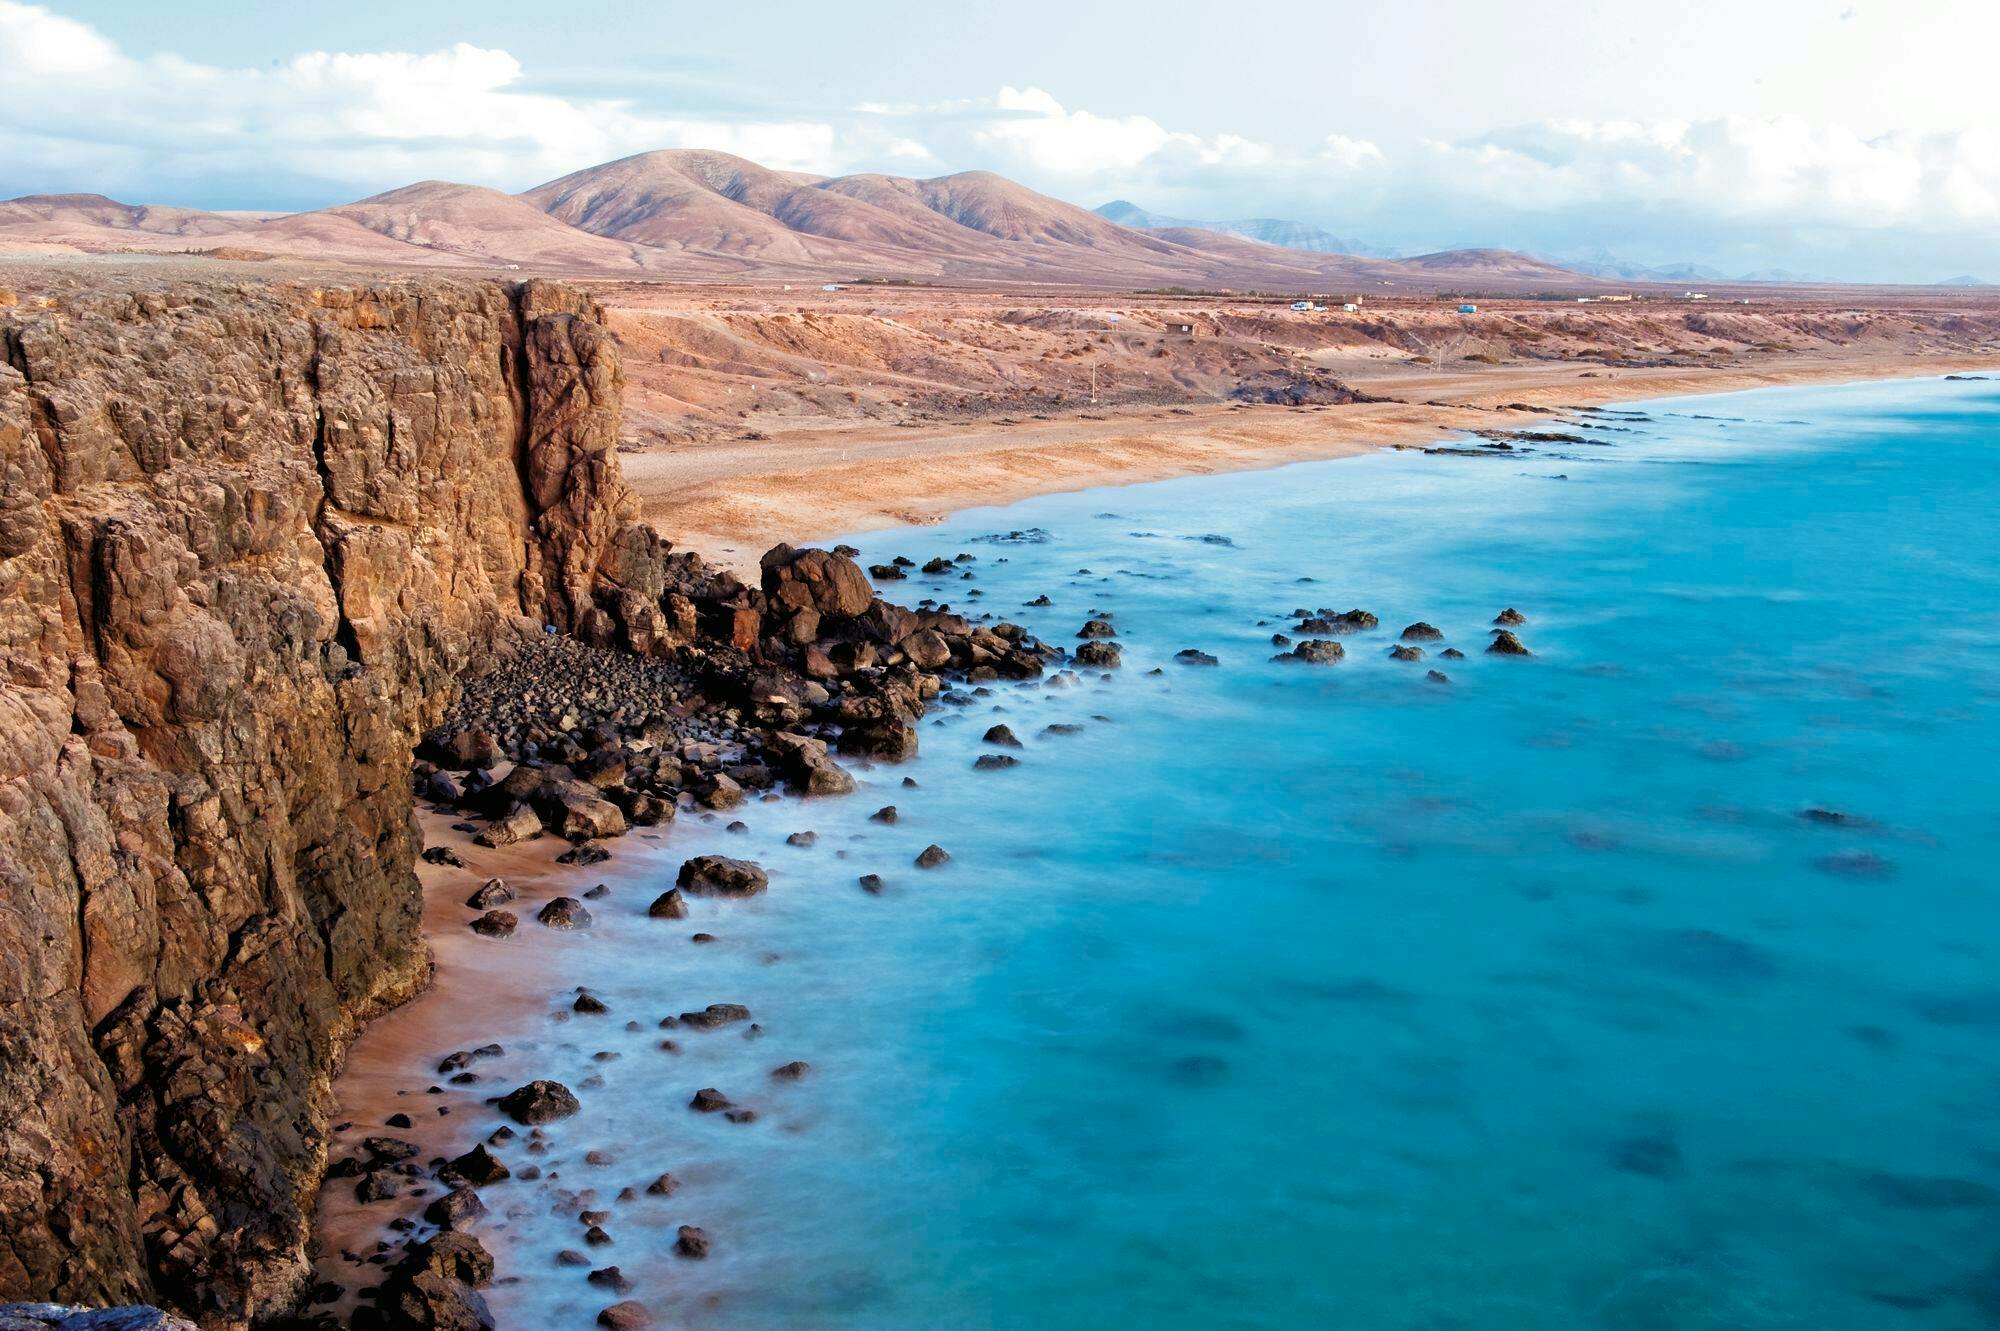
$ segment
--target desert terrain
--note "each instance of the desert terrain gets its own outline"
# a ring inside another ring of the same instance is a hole
[[[1527,300],[1481,301],[1475,315],[1434,299],[1364,299],[1359,310],[1293,311],[1280,299],[1052,295],[1000,290],[857,289],[834,293],[622,283],[599,288],[625,354],[624,466],[653,524],[672,540],[744,570],[772,543],[935,519],[957,508],[1013,501],[1036,493],[1337,456],[1384,446],[1425,446],[1469,430],[1510,428],[1571,408],[1651,396],[1725,391],[1773,384],[1974,371],[2000,364],[2000,297],[1912,297],[1850,290],[1844,302],[1800,292],[1761,293],[1744,304],[1659,297],[1627,305]]]

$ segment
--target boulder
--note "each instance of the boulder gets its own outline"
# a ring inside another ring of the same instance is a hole
[[[692,857],[683,863],[677,875],[677,886],[688,895],[739,898],[755,895],[768,888],[768,875],[753,861],[710,854]]]
[[[950,646],[942,635],[933,629],[921,629],[902,642],[901,646],[911,663],[926,671],[939,670],[948,664],[951,658]]]
[[[474,1187],[482,1187],[511,1177],[508,1167],[490,1152],[485,1144],[474,1145],[472,1150],[450,1161],[446,1168],[453,1176]]]
[[[824,619],[848,619],[866,612],[875,595],[863,571],[851,558],[818,548],[798,550],[783,544],[773,547],[761,560],[762,588],[773,610],[789,616],[801,610],[811,610]]]
[[[1515,634],[1506,630],[1498,630],[1495,634],[1491,643],[1487,649],[1488,653],[1520,657],[1527,657],[1533,655]]]
[[[1424,653],[1422,648],[1405,643],[1400,643],[1391,646],[1388,652],[1390,658],[1399,661],[1417,661],[1423,659]]]
[[[487,1211],[477,1192],[468,1187],[456,1187],[430,1202],[423,1211],[423,1219],[443,1229],[456,1230],[484,1216]]]
[[[406,1264],[437,1274],[475,1288],[483,1287],[491,1282],[494,1272],[494,1260],[476,1237],[461,1231],[445,1231],[411,1249]]]
[[[548,927],[566,930],[588,927],[592,922],[592,917],[579,899],[560,895],[546,903],[537,914],[538,921]]]
[[[580,1111],[581,1106],[574,1094],[561,1083],[549,1080],[534,1080],[499,1099],[498,1108],[516,1122],[529,1127],[568,1118]]]
[[[636,1300],[625,1300],[602,1309],[596,1317],[597,1324],[611,1331],[645,1331],[653,1325],[652,1316],[646,1305]]]
[[[734,1022],[750,1020],[752,1013],[745,1005],[731,1003],[716,1003],[698,1011],[681,1012],[678,1019],[680,1024],[702,1030],[712,1030]]]
[[[902,761],[914,757],[918,750],[918,736],[915,727],[899,720],[885,719],[849,727],[842,732],[839,741],[840,751],[883,761]]]
[[[678,1228],[674,1250],[678,1256],[693,1259],[706,1258],[709,1254],[711,1246],[710,1238],[704,1230],[695,1226],[683,1225]]]
[[[1018,748],[1022,747],[1021,742],[1008,725],[996,724],[988,729],[982,737],[983,742],[1005,747]]]
[[[503,910],[494,910],[487,912],[471,922],[470,927],[474,932],[487,937],[502,938],[510,936],[516,931],[519,921],[514,913]]]
[[[1116,630],[1110,620],[1103,618],[1093,618],[1086,621],[1076,635],[1080,639],[1108,639],[1116,636]]]
[[[398,1274],[383,1285],[375,1306],[388,1326],[416,1331],[493,1331],[495,1321],[482,1296],[467,1284],[434,1271],[420,1269]]]
[[[685,919],[689,913],[685,897],[679,888],[673,888],[659,895],[648,908],[648,917],[662,919]]]
[[[1508,627],[1517,627],[1525,625],[1528,621],[1525,616],[1511,606],[1502,610],[1494,619],[1493,624]]]
[[[1341,643],[1328,639],[1309,639],[1297,643],[1287,657],[1283,656],[1279,659],[1291,659],[1312,664],[1327,664],[1337,662],[1344,658],[1345,650]]]
[[[1214,656],[1198,649],[1189,648],[1176,652],[1174,659],[1181,664],[1196,666],[1215,666],[1219,664],[1218,659]]]
[[[940,845],[931,844],[918,854],[914,861],[916,867],[927,869],[938,867],[948,862],[951,857]]]
[[[1442,632],[1426,622],[1418,621],[1407,626],[1399,636],[1403,642],[1422,642],[1443,640]]]
[[[1079,665],[1100,668],[1111,668],[1120,666],[1122,657],[1117,643],[1095,640],[1086,642],[1079,646],[1073,655],[1074,662]]]
[[[713,1113],[729,1109],[732,1103],[720,1091],[713,1088],[702,1088],[695,1093],[690,1102],[690,1108],[703,1113]]]
[[[511,888],[501,879],[496,877],[488,880],[469,897],[465,903],[469,908],[483,911],[512,901],[515,895]]]

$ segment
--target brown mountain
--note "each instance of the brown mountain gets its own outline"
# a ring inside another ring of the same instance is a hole
[[[128,205],[99,195],[45,195],[0,202],[0,250],[210,253],[233,258],[301,259],[323,264],[519,269],[546,273],[825,282],[865,278],[1061,284],[1108,288],[1175,287],[1269,291],[1430,290],[1455,284],[1500,289],[1590,288],[1600,283],[1506,250],[1455,251],[1398,261],[1280,248],[1238,236],[1191,228],[1136,230],[983,170],[919,180],[873,173],[831,178],[773,170],[723,152],[662,149],[586,168],[517,195],[443,181],[425,181],[337,207],[283,216]]]

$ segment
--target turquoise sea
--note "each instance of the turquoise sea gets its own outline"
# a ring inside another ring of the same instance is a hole
[[[553,1256],[580,1243],[579,1207],[605,1204],[614,1260],[663,1325],[721,1331],[1333,1327],[1388,1331],[2000,1328],[2000,382],[1928,380],[1646,402],[1553,429],[1589,437],[1505,458],[1402,453],[1065,495],[854,539],[867,562],[971,553],[970,577],[917,575],[883,590],[1005,616],[1065,644],[1094,612],[1113,616],[1125,661],[1119,670],[969,691],[926,717],[917,761],[864,771],[856,797],[746,806],[737,834],[688,814],[654,847],[621,841],[596,930],[557,942],[612,1013],[519,1032],[496,1076],[603,1077],[576,1118],[548,1128],[550,1181],[488,1189],[512,1282],[492,1292],[504,1326],[585,1328],[611,1298]],[[773,886],[749,903],[697,901],[690,921],[649,921],[643,910],[685,856],[713,849],[762,861]],[[1312,607],[1379,615],[1336,665],[1273,664],[1270,637]],[[656,1031],[656,1018],[718,1001],[747,1003],[762,1030]],[[1486,655],[1490,621],[1512,605],[1531,660]],[[1445,632],[1418,663],[1388,659],[1398,630],[1421,619]],[[1016,768],[973,770],[996,721],[1021,737]],[[743,1125],[685,1107],[711,1085],[759,1114]],[[698,1263],[670,1252],[677,1225],[705,1227],[714,1252]],[[665,1169],[682,1182],[672,1198],[611,1199]],[[934,841],[954,858],[928,873],[911,859]],[[797,1084],[768,1076],[793,1058],[813,1065]]]

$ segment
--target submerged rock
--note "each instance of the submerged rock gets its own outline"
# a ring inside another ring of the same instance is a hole
[[[1388,652],[1390,658],[1399,661],[1417,661],[1423,659],[1424,653],[1421,648],[1406,644],[1392,645]]]
[[[1186,648],[1176,652],[1174,659],[1181,664],[1196,666],[1215,666],[1219,664],[1218,658],[1206,652],[1192,648]]]
[[[916,867],[928,869],[938,867],[948,862],[951,857],[940,845],[932,844],[925,848],[914,860]]]
[[[1493,640],[1487,649],[1488,653],[1522,657],[1527,657],[1532,655],[1528,648],[1511,631],[1501,630],[1495,633]]]
[[[1420,621],[1407,625],[1399,637],[1406,642],[1440,641],[1444,636],[1440,630],[1426,622]]]
[[[1515,627],[1524,625],[1528,622],[1525,616],[1511,606],[1502,610],[1495,618],[1493,623],[1500,626]]]

